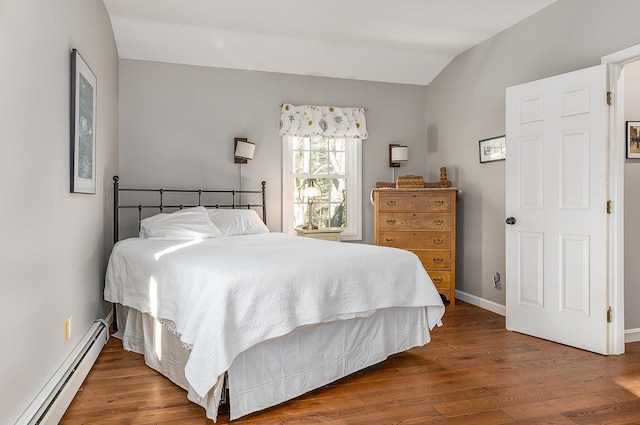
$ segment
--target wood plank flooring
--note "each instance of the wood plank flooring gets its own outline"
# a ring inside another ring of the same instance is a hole
[[[431,343],[391,357],[384,362],[279,406],[238,419],[233,424],[411,424],[640,424],[640,343],[627,344],[625,355],[605,357],[504,330],[503,317],[460,301],[447,308],[442,327],[433,330]],[[63,425],[88,424],[157,424],[212,425],[201,408],[187,400],[185,392],[145,365],[142,356],[123,350],[119,340],[111,338],[62,420]],[[230,423],[224,412],[218,418],[218,424]]]

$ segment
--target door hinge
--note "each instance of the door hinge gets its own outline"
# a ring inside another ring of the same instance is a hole
[[[612,105],[612,93],[613,92],[609,91],[607,93],[607,99],[606,97],[607,105]]]
[[[611,323],[612,321],[612,309],[610,306],[607,311],[607,323]]]
[[[612,212],[612,202],[609,200],[606,205],[606,210],[607,214],[611,214]]]

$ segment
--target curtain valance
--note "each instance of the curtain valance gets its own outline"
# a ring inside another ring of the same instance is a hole
[[[290,104],[283,104],[282,107],[280,123],[280,136],[288,136],[307,137],[316,135],[339,138],[344,137],[363,139],[367,139],[368,135],[366,126],[365,111],[363,108],[344,108],[329,106],[323,106],[303,105],[297,106]]]

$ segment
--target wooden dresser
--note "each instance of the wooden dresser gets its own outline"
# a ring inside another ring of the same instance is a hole
[[[412,251],[418,256],[437,289],[451,304],[455,304],[456,200],[457,188],[424,188],[410,189],[380,188],[373,191],[375,210],[374,244],[399,248]]]

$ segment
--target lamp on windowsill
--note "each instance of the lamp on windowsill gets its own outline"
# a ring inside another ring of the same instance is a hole
[[[299,193],[299,197],[301,201],[306,201],[308,205],[309,219],[308,223],[301,228],[303,229],[310,230],[319,228],[313,224],[313,205],[316,198],[321,196],[322,194],[321,190],[315,186],[316,179],[306,179],[301,187]]]
[[[393,170],[392,176],[394,182],[396,181],[395,174],[395,168],[400,167],[403,163],[408,161],[408,147],[396,144],[389,144],[389,165]]]

